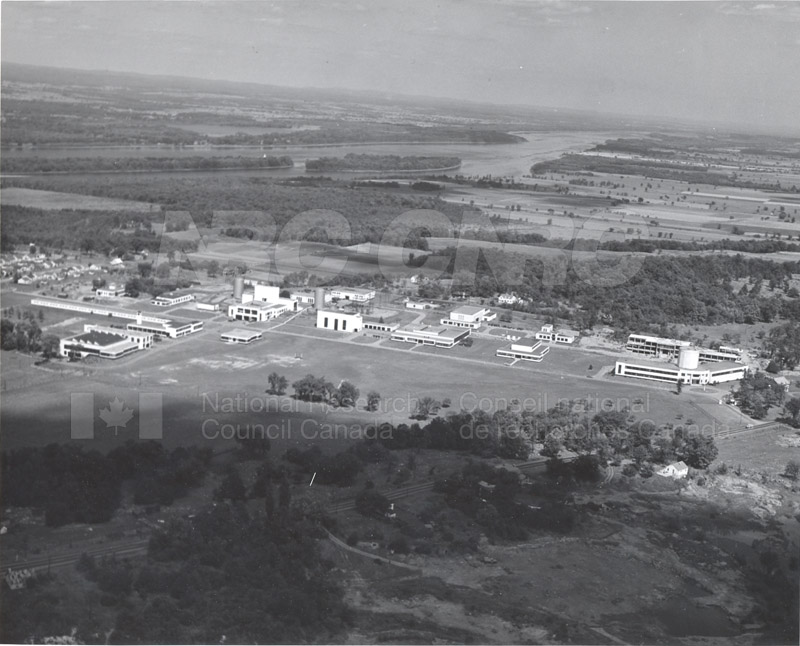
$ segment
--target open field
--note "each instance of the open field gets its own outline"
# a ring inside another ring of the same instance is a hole
[[[157,205],[138,201],[117,199],[61,192],[14,187],[4,187],[0,199],[3,206],[10,205],[50,210],[70,210],[115,211],[152,212],[157,210]]]

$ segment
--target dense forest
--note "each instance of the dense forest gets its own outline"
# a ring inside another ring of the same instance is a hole
[[[430,157],[387,155],[357,154],[350,153],[341,158],[327,157],[316,159],[311,159],[306,162],[306,170],[310,172],[361,171],[402,171],[435,170],[458,167],[462,164],[458,157]]]
[[[0,475],[4,506],[37,508],[44,511],[46,524],[55,527],[75,522],[100,523],[109,521],[121,502],[122,483],[131,480],[135,504],[161,504],[168,505],[202,483],[211,459],[211,450],[207,447],[178,448],[169,453],[160,442],[130,442],[104,455],[96,451],[85,451],[73,445],[52,444],[45,447],[33,447],[1,452],[2,468]]]
[[[126,560],[81,558],[77,568],[89,583],[85,593],[82,586],[65,588],[55,575],[37,574],[22,591],[3,596],[0,618],[0,636],[4,643],[44,643],[46,638],[73,638],[68,643],[110,643],[114,644],[251,643],[270,644],[334,642],[350,619],[339,589],[331,574],[331,564],[322,559],[316,540],[323,536],[318,519],[281,505],[269,514],[250,514],[242,504],[218,504],[187,519],[174,521],[153,535],[144,565]]]
[[[521,256],[514,262],[513,255],[497,250],[478,250],[450,247],[439,254],[449,259],[449,270],[454,279],[453,290],[487,298],[510,290],[529,300],[540,312],[543,307],[570,317],[582,328],[589,328],[598,323],[610,324],[620,330],[652,331],[656,333],[672,324],[712,325],[726,323],[770,322],[779,319],[800,320],[800,297],[786,298],[772,291],[777,287],[786,288],[793,275],[800,273],[800,262],[777,262],[740,255],[688,256],[654,256],[585,261],[574,259],[570,262],[568,254],[550,259],[527,259]],[[523,270],[519,284],[505,282],[504,269],[512,276],[514,268]],[[458,253],[460,266],[477,268],[474,272],[461,273],[455,270],[455,258]],[[748,284],[734,290],[733,281],[747,278]]]
[[[134,172],[161,171],[247,169],[270,169],[291,168],[294,164],[290,156],[263,156],[259,157],[227,156],[205,156],[194,155],[179,157],[68,157],[64,158],[42,157],[25,157],[3,156],[0,162],[0,169],[5,173],[76,173],[99,172]]]

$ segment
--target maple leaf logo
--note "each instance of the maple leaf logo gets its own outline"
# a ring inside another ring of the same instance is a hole
[[[106,428],[114,428],[116,436],[121,426],[123,429],[133,416],[133,410],[126,407],[124,402],[115,397],[113,401],[110,401],[107,407],[99,410],[99,416],[106,424]]]

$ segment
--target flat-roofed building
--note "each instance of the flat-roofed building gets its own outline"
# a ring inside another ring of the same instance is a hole
[[[135,320],[140,320],[155,323],[166,323],[170,320],[162,316],[157,316],[134,311],[117,307],[69,300],[55,299],[44,297],[36,297],[31,299],[31,305],[77,312],[81,313]]]
[[[422,345],[429,345],[439,347],[450,348],[461,342],[471,335],[471,328],[461,329],[449,328],[445,326],[423,326],[421,327],[411,327],[398,329],[391,333],[391,339],[397,341]]]
[[[539,341],[533,344],[517,343],[512,344],[503,348],[499,348],[496,352],[496,356],[500,357],[537,362],[541,362],[550,349],[549,347],[545,346]]]
[[[697,351],[687,353],[681,354],[678,364],[668,362],[642,359],[622,360],[617,361],[615,365],[615,375],[671,383],[675,384],[679,382],[688,385],[701,385],[722,383],[742,379],[747,373],[747,366],[740,363],[727,361],[699,363]]]
[[[326,329],[343,332],[359,332],[363,327],[363,317],[359,314],[353,314],[329,310],[318,310],[316,318],[316,327]]]
[[[356,288],[346,288],[342,287],[331,290],[331,299],[348,300],[355,302],[366,302],[375,298],[376,293],[374,289]]]
[[[637,334],[630,334],[626,345],[626,349],[637,354],[649,356],[669,358],[677,358],[681,351],[692,346],[691,342],[680,340]],[[720,346],[719,349],[699,348],[700,355],[699,360],[705,362],[740,361],[742,350],[728,346]]]
[[[487,308],[471,306],[461,306],[449,312],[449,317],[440,320],[441,325],[460,328],[477,329],[484,323],[495,319],[496,315]]]
[[[162,307],[174,306],[183,303],[193,301],[195,300],[195,296],[191,293],[170,292],[168,293],[162,294],[150,300],[152,304]]]
[[[90,356],[111,359],[117,359],[139,350],[138,345],[130,340],[124,332],[112,332],[93,330],[60,340],[59,351],[61,356],[69,358],[84,358]]]
[[[240,303],[229,305],[228,310],[228,317],[232,319],[251,322],[258,322],[270,320],[276,318],[290,309],[288,304],[282,303],[272,303],[256,301],[252,301],[248,303]]]
[[[397,324],[393,324],[377,321],[363,321],[363,329],[378,332],[389,333],[393,332],[398,329],[399,325]]]
[[[136,344],[139,350],[143,350],[151,347],[153,343],[154,335],[151,333],[134,331],[123,328],[104,326],[93,324],[84,324],[84,332],[89,332],[93,331],[124,335],[130,341]]]
[[[535,333],[535,338],[541,341],[552,342],[564,344],[572,344],[579,337],[579,333],[571,330],[556,330],[552,324],[546,324],[541,327],[540,331]]]
[[[119,285],[113,283],[101,288],[97,288],[95,291],[95,295],[99,298],[112,298],[119,297],[124,295],[126,291],[124,286]]]
[[[127,330],[149,333],[160,338],[180,338],[203,330],[203,322],[199,321],[181,322],[168,320],[162,323],[152,323],[144,320],[127,324]]]
[[[255,330],[237,328],[221,332],[220,336],[221,340],[227,343],[240,344],[249,344],[262,338],[262,332]]]
[[[405,304],[406,309],[419,310],[424,310],[437,309],[439,305],[433,304],[435,303],[416,301],[408,300]]]

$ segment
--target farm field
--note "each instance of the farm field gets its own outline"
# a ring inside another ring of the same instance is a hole
[[[75,210],[108,211],[153,212],[158,210],[158,205],[138,201],[118,199],[71,193],[15,187],[4,187],[0,196],[0,203],[4,206],[12,205],[47,210]]]

